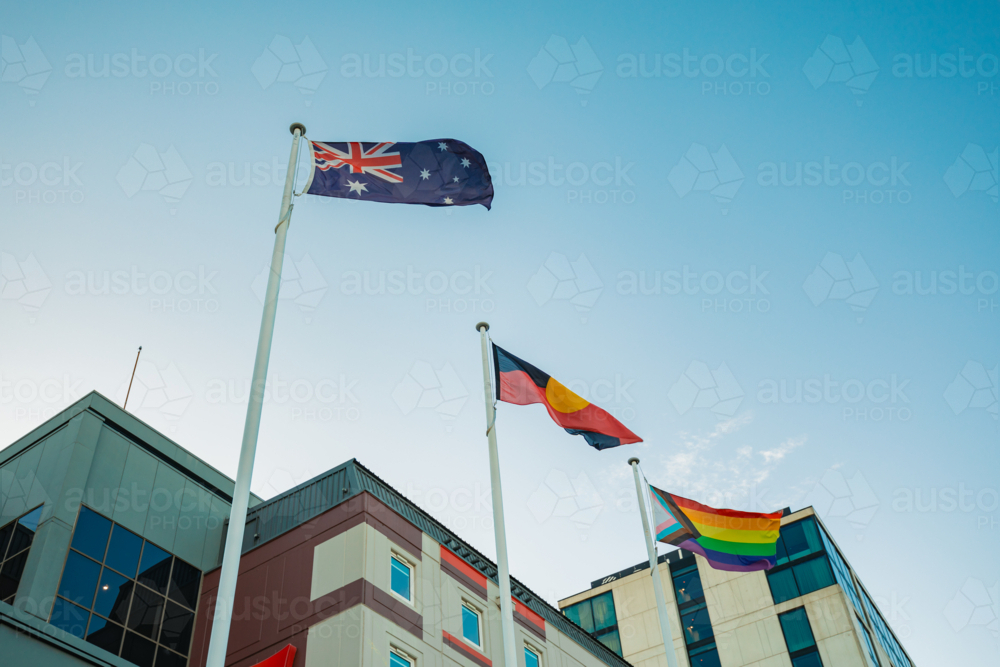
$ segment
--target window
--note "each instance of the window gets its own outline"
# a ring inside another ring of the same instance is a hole
[[[699,571],[693,555],[670,564],[672,580],[690,662],[693,667],[720,667],[719,657]]]
[[[808,619],[805,607],[800,607],[778,616],[793,667],[823,667],[820,657]]]
[[[872,665],[875,667],[880,667],[880,664],[868,630],[861,616],[857,616],[857,620],[858,624],[862,631],[862,636],[866,645],[867,650],[871,660]]]
[[[878,641],[889,656],[895,667],[911,667],[911,663],[900,645],[864,589],[861,588],[861,598],[872,627]]]
[[[39,506],[0,528],[0,601],[13,604],[19,583],[25,567],[29,551],[40,520],[43,506]]]
[[[463,603],[462,608],[462,635],[464,639],[478,648],[482,648],[481,633],[481,618],[479,613],[468,604]]]
[[[395,649],[390,649],[390,653],[389,657],[390,667],[414,667],[413,661],[404,653]]]
[[[859,615],[863,614],[861,603],[856,591],[851,574],[848,567],[836,548],[829,539],[825,531],[821,529],[820,533],[824,547],[831,564],[836,581],[843,588]]]
[[[393,593],[404,600],[412,603],[412,585],[413,575],[412,567],[405,560],[398,556],[392,554],[391,559],[391,573],[390,588]]]
[[[780,535],[776,545],[776,566],[766,572],[774,603],[778,604],[832,585],[836,582],[815,520],[810,517],[781,527]]]
[[[187,664],[202,573],[194,567],[88,508],[81,507],[49,622],[76,636],[142,667],[181,667]]]
[[[610,591],[563,609],[563,614],[596,638],[600,642],[621,657],[622,651],[617,624],[617,620],[612,593]]]
[[[525,667],[541,667],[541,661],[539,653],[525,645],[524,651],[525,663]]]

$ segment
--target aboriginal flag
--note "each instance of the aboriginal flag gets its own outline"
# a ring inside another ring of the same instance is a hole
[[[532,365],[518,358],[494,344],[493,349],[497,396],[498,400],[518,405],[542,403],[554,421],[570,434],[583,436],[590,445],[599,450],[643,441],[607,412],[577,395],[550,376]]]

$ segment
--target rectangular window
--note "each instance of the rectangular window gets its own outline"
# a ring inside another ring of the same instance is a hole
[[[481,635],[481,621],[480,614],[469,605],[463,603],[462,608],[462,635],[464,639],[478,648],[482,648]]]
[[[862,602],[878,641],[889,656],[896,667],[912,667],[905,653],[865,590],[862,586],[861,592]]]
[[[692,667],[721,667],[721,664],[716,644],[713,642],[709,644],[689,651],[689,659]]]
[[[390,667],[414,667],[413,661],[407,656],[400,651],[394,649],[390,649]]]
[[[808,619],[805,607],[800,607],[778,616],[793,667],[822,667],[822,663]]]
[[[391,558],[391,579],[390,584],[391,590],[394,594],[407,601],[412,601],[412,567],[400,557],[393,555]]]
[[[563,614],[596,638],[600,642],[618,655],[622,656],[621,644],[617,626],[617,620],[612,591],[610,591],[563,609]]]
[[[766,574],[775,604],[796,598],[837,583],[817,525],[814,519],[810,517],[781,527],[780,534],[776,547],[777,555],[776,566],[766,572]],[[845,589],[849,596],[851,591]]]
[[[861,617],[858,615],[857,620],[858,624],[861,629],[864,641],[873,666],[876,667],[880,667],[880,665],[875,648],[874,648],[870,634]]]
[[[524,649],[525,667],[541,667],[541,662],[539,654],[527,646]]]
[[[712,628],[706,603],[703,602],[681,612],[681,621],[684,629],[686,644],[691,645],[701,642],[713,637],[714,633]]]
[[[152,664],[155,657],[156,665],[183,665],[187,662],[201,580],[201,571],[85,506],[80,508],[49,622],[86,641],[138,665]]]
[[[24,570],[31,545],[39,523],[43,506],[39,506],[0,528],[0,601],[13,604],[17,589]]]

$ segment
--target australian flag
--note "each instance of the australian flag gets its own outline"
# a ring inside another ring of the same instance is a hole
[[[490,209],[494,191],[490,175],[483,155],[463,142],[452,139],[437,139],[412,143],[372,142],[328,142],[310,141],[312,156],[312,172],[305,191],[309,194],[392,203],[421,204],[432,206],[456,206],[480,204]]]

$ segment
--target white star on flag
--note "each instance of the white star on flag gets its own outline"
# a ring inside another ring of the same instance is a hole
[[[446,143],[444,142],[439,142],[438,145],[441,152],[446,151],[448,147]]]
[[[445,197],[444,199],[444,203],[447,204],[453,204],[453,200],[449,197]]]
[[[471,164],[469,159],[464,157],[461,161],[461,165],[466,168],[468,168]]]
[[[367,192],[367,185],[358,181],[347,181],[351,192],[357,192],[359,195],[363,192]]]
[[[453,177],[453,182],[457,183],[458,181],[459,183],[459,179],[456,175],[456,177]]]
[[[428,180],[430,176],[430,172],[425,169],[420,172],[420,176],[422,180]]]

